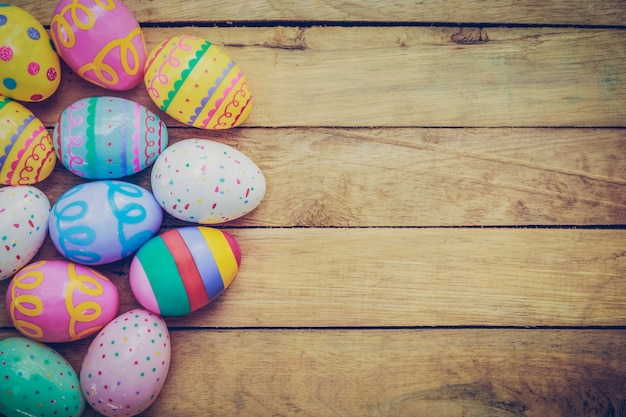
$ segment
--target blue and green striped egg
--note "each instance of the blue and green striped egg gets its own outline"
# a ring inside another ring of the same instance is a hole
[[[124,98],[103,96],[85,98],[77,101],[67,107],[59,117],[53,131],[53,143],[58,160],[71,172],[81,177],[89,179],[115,179],[134,174],[150,166],[168,145],[168,134],[167,127],[158,116],[140,104]]]

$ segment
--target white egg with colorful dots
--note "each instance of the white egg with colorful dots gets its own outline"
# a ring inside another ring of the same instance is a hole
[[[134,309],[117,317],[103,328],[93,340],[83,361],[80,376],[80,384],[87,403],[98,412],[106,416],[134,416],[146,410],[156,399],[164,385],[169,370],[171,351],[169,332],[165,322],[161,317],[142,309]]]
[[[23,185],[25,186],[9,186],[0,189],[0,281],[11,277],[23,267],[30,262],[40,249],[46,237],[48,229],[48,221],[51,207],[47,196],[36,187]]]
[[[250,158],[237,149],[222,143],[204,139],[185,139],[173,144],[163,151],[154,164],[151,174],[152,192],[163,209],[177,219],[200,224],[215,224],[224,223],[244,216],[259,206],[263,199],[266,191],[266,181],[263,172]]]

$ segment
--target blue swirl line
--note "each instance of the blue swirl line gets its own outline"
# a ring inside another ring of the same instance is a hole
[[[132,253],[150,238],[154,235],[150,230],[146,230],[139,232],[132,236],[128,237],[125,235],[124,226],[128,224],[139,224],[145,220],[147,216],[146,210],[140,203],[127,203],[120,207],[117,204],[115,200],[117,194],[133,198],[140,198],[144,194],[142,190],[129,184],[121,182],[107,182],[109,189],[107,195],[109,205],[118,222],[117,226],[118,232],[118,237],[122,248],[121,257],[124,258]]]
[[[234,61],[231,60],[228,65],[223,71],[221,76],[216,79],[215,85],[209,88],[207,95],[200,101],[200,106],[195,109],[194,114],[189,120],[188,124],[193,125],[208,101],[215,92],[224,79],[230,71],[235,65]]]
[[[94,252],[81,249],[69,249],[68,244],[79,246],[86,246],[92,243],[96,240],[96,233],[93,228],[83,225],[74,226],[66,228],[62,228],[62,221],[75,221],[85,217],[88,211],[88,205],[86,201],[74,201],[59,210],[59,203],[70,195],[74,194],[79,190],[71,190],[71,192],[63,195],[54,206],[53,211],[56,222],[56,228],[59,234],[58,243],[59,249],[65,257],[83,263],[95,263],[101,260],[101,256]],[[77,207],[78,212],[74,212]],[[80,189],[82,186],[76,188]]]

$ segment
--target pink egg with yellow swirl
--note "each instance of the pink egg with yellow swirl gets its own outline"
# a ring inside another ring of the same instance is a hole
[[[59,54],[72,70],[84,79],[103,88],[120,91],[131,89],[141,82],[147,53],[142,30],[131,11],[119,0],[100,1],[96,0],[60,0],[53,14],[50,27],[51,36]]]
[[[85,338],[99,331],[116,316],[119,306],[119,298],[116,286],[106,277],[94,269],[64,260],[50,260],[31,263],[19,271],[10,282],[6,297],[6,307],[9,319],[20,333],[34,340],[45,343],[55,343],[68,342]]]

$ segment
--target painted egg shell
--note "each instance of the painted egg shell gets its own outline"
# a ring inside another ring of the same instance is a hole
[[[122,259],[132,254],[158,232],[162,221],[162,210],[150,192],[142,187],[128,182],[113,180],[100,180],[77,185],[65,192],[53,205],[49,220],[49,232],[52,242],[59,252],[71,261],[91,265],[107,264]]]
[[[148,55],[144,77],[144,81],[149,95],[159,108],[175,119],[188,125],[204,129],[227,129],[239,125],[248,117],[252,104],[252,99],[246,78],[237,65],[221,48],[205,40],[189,36],[175,36],[162,42]]]
[[[68,416],[77,417],[81,416],[85,408],[85,401],[81,393],[78,375],[70,364],[55,350],[41,343],[22,337],[12,337],[0,341],[0,378],[2,385],[0,392],[0,413],[8,417],[21,416]]]
[[[169,332],[164,319],[143,309],[135,309],[120,315],[107,325],[93,340],[83,361],[80,377],[82,391],[88,403],[98,412],[106,416],[134,416],[147,409],[157,398],[165,382],[169,370],[171,351]]]
[[[25,336],[43,343],[62,343],[82,339],[96,333],[116,316],[119,306],[119,299],[117,288],[108,278],[91,268],[63,260],[37,261],[21,269],[12,279],[7,290],[6,305],[9,318],[14,326]]]
[[[4,95],[21,101],[38,102],[50,97],[58,88],[60,81],[60,61],[46,30],[33,16],[20,7],[0,3],[0,93]]]
[[[41,247],[47,235],[50,203],[46,195],[35,187],[29,186],[13,186],[0,188],[0,281],[11,277],[34,257]]]
[[[165,211],[181,220],[202,224],[215,224],[222,223],[242,217],[260,205],[267,189],[265,178],[261,170],[253,161],[240,151],[225,144],[203,139],[186,139],[173,144],[162,153],[154,164],[151,174],[151,185],[154,195]]]
[[[150,240],[140,249],[132,260],[129,275],[132,292],[144,308],[164,316],[181,316],[199,309],[218,297],[231,283],[238,271],[241,260],[241,254],[239,246],[235,239],[226,232],[213,228],[201,226],[191,226],[176,229],[172,229]]]
[[[97,0],[60,0],[55,9],[51,21],[51,36],[59,54],[73,71],[84,79],[103,88],[120,91],[130,89],[141,83],[147,53],[143,33],[132,12],[119,0],[110,0],[105,2]]]
[[[47,130],[40,120],[34,116],[32,112],[19,103],[7,97],[0,96],[0,184],[11,185],[22,185],[33,184],[44,180],[50,175],[56,163],[56,157],[52,143],[52,139]]]
[[[79,176],[91,179],[107,179],[118,178],[136,173],[151,165],[168,144],[168,130],[159,117],[140,104],[126,99],[114,97],[92,97],[79,100],[67,107],[60,116],[53,131],[53,141],[57,157],[68,170]]]

